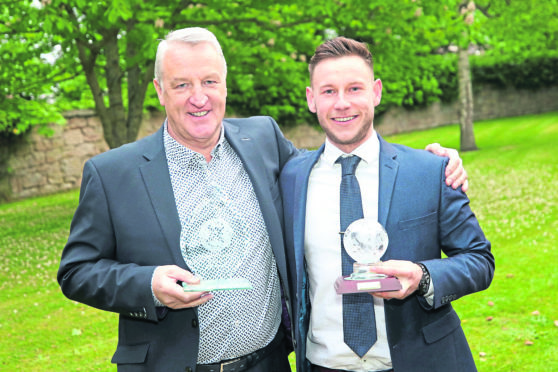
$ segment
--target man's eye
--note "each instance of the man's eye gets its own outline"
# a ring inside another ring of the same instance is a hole
[[[355,92],[360,90],[360,87],[351,87],[350,90],[351,92]]]
[[[213,80],[206,80],[205,84],[208,85],[212,85],[217,84],[217,81]]]
[[[180,84],[179,84],[175,87],[180,88],[185,88],[187,84],[186,83],[182,83]]]
[[[334,93],[333,89],[326,89],[328,90],[324,90],[323,93],[329,95]]]

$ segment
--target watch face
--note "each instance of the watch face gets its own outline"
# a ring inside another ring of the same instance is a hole
[[[345,249],[350,256],[356,261],[360,263],[373,263],[378,262],[385,252],[389,242],[387,233],[381,224],[374,219],[364,218],[352,222],[347,228],[343,237],[343,241]]]

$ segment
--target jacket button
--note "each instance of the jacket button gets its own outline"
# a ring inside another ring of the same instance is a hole
[[[197,328],[199,325],[199,323],[197,319],[193,319],[192,322],[192,326],[193,328]]]
[[[190,367],[186,367],[185,370],[185,372],[193,372],[193,369]]]

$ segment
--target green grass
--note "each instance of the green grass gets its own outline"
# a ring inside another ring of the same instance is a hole
[[[555,296],[558,289],[558,249],[556,245],[558,232],[558,193],[557,189],[558,167],[558,113],[487,121],[475,123],[476,140],[480,151],[461,154],[470,176],[470,191],[471,205],[493,247],[496,263],[494,282],[488,290],[459,299],[453,304],[460,315],[479,370],[489,372],[558,371],[558,301]],[[66,193],[0,205],[0,250],[3,264],[0,273],[0,371],[116,371],[110,360],[116,346],[117,315],[96,310],[63,298],[55,279],[61,251],[67,237],[71,217],[77,204],[78,192]],[[459,127],[449,126],[431,130],[391,137],[387,140],[421,148],[433,140],[456,149],[459,145]]]
[[[475,123],[476,140],[479,151],[461,154],[469,174],[471,207],[476,214],[486,235],[491,242],[496,261],[494,281],[488,290],[462,298],[453,304],[460,316],[479,371],[530,371],[558,371],[558,301],[555,296],[558,289],[558,192],[558,112],[541,115],[510,118]],[[390,141],[402,143],[421,148],[434,138],[445,146],[459,148],[459,129],[455,125],[423,132],[391,137]]]

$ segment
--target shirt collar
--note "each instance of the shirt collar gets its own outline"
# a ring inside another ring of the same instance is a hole
[[[168,123],[165,119],[164,126],[164,141],[166,154],[168,159],[176,160],[183,159],[180,161],[190,161],[202,159],[205,161],[205,158],[200,154],[183,145],[173,138],[168,131]],[[218,159],[221,157],[222,149],[225,138],[224,133],[225,129],[224,125],[221,125],[221,130],[219,139],[216,145],[211,152],[211,156]]]
[[[379,157],[379,141],[375,131],[373,131],[372,136],[349,154],[345,153],[337,147],[326,137],[324,151],[321,159],[330,165],[333,166],[339,157],[345,155],[356,155],[358,156],[367,163],[370,164],[378,161]]]

